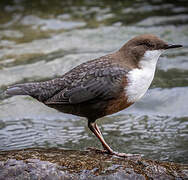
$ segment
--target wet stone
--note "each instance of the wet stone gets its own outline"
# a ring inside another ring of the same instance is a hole
[[[34,149],[29,149],[6,151],[0,151],[0,179],[6,180],[17,179],[32,179],[30,180],[39,179],[59,180],[62,179],[93,179],[97,180],[108,179],[116,179],[120,180],[127,179],[137,179],[141,180],[150,179],[157,179],[155,180],[163,179],[167,180],[176,178],[177,179],[186,179],[188,176],[188,165],[184,165],[166,162],[160,162],[152,160],[140,159],[130,159],[119,158],[105,154],[98,153],[94,151],[83,151],[55,149],[55,148],[48,149],[32,148]]]

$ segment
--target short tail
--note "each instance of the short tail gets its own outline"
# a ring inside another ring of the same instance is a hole
[[[51,81],[38,82],[34,82],[19,84],[13,85],[7,88],[8,89],[4,92],[9,96],[20,95],[28,95],[38,100],[39,101],[43,102],[47,100],[47,99],[51,97],[57,92],[62,89],[62,86],[58,84],[59,82],[60,81],[49,80]]]
[[[16,84],[18,85],[14,85],[9,87],[8,88],[5,92],[6,94],[11,96],[18,95],[29,95],[29,91],[28,93],[25,87],[27,86],[24,84]]]

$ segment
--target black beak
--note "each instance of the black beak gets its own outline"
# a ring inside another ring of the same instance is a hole
[[[166,49],[177,48],[184,47],[181,45],[169,44],[164,48]]]

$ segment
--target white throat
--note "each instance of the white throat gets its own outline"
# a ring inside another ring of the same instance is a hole
[[[139,65],[140,68],[137,68],[130,71],[127,76],[128,80],[128,84],[126,88],[125,87],[125,92],[128,98],[128,102],[132,102],[132,103],[140,99],[146,92],[150,85],[152,81],[153,80],[157,62],[160,56],[164,50],[154,50],[150,51],[146,51],[142,59],[140,60]]]

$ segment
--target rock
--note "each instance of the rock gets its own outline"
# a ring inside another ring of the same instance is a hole
[[[128,180],[137,179],[141,180],[150,179],[162,180],[175,179],[184,179],[188,178],[188,165],[184,165],[167,162],[161,162],[152,160],[148,160],[140,158],[129,159],[121,158],[104,154],[94,151],[89,151],[65,150],[52,148],[50,149],[45,149],[33,148],[29,149],[6,151],[0,151],[0,180],[14,180],[26,179],[34,180],[38,179],[43,180],[57,180],[80,179],[84,180],[87,179],[98,180],[109,179],[107,180],[115,179],[122,180],[126,179]]]

